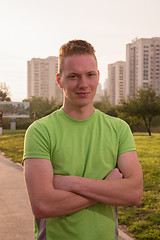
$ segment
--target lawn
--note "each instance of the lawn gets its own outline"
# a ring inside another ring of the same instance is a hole
[[[142,166],[144,178],[144,192],[142,201],[139,207],[119,207],[119,223],[126,226],[127,231],[131,233],[134,238],[138,240],[160,240],[160,177],[160,134],[153,133],[151,137],[144,133],[135,133],[134,137],[137,149],[138,156]],[[4,135],[0,136],[0,150],[6,153],[4,154],[13,160],[11,161],[17,162],[21,162],[23,154],[23,143],[25,131],[18,131],[3,130]]]
[[[160,240],[160,134],[152,134],[151,137],[146,134],[138,133],[133,135],[135,140],[138,156],[143,170],[144,180],[144,192],[142,201],[140,206],[136,207],[119,207],[119,223],[127,226],[127,230],[133,234],[132,236],[139,240]]]
[[[11,158],[13,162],[17,162],[21,163],[22,161],[23,156],[23,152],[24,138],[25,130],[19,130],[13,131],[7,130],[3,130],[3,134],[4,135],[0,136],[0,150],[4,152],[7,157]]]

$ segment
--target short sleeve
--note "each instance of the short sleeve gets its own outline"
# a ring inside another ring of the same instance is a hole
[[[34,122],[27,130],[25,135],[24,144],[24,152],[23,159],[30,158],[37,158],[50,159],[50,146],[49,135],[47,130],[44,125],[37,123],[39,122]]]
[[[136,150],[136,148],[134,140],[133,135],[129,126],[125,121],[121,120],[119,126],[118,133],[119,131],[119,144],[118,155],[119,155],[125,152]]]

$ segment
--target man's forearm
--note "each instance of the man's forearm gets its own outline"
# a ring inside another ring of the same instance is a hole
[[[104,180],[98,180],[89,178],[85,178],[76,176],[63,176],[59,175],[55,176],[54,183],[56,188],[58,189],[70,191],[89,198],[94,200],[98,202],[101,202],[105,204],[115,205],[119,206],[120,205],[136,205],[140,203],[142,192],[142,184],[141,177],[133,178],[134,177],[128,178],[129,177],[123,178],[122,179],[122,175],[118,169],[114,169],[108,174]]]
[[[76,177],[71,177],[72,183],[67,186],[70,186],[70,190],[83,196],[85,196],[95,200],[101,202],[112,205],[136,205],[140,204],[143,192],[143,180],[142,171],[137,155],[136,151],[129,151],[131,152],[126,152],[120,155],[119,156],[117,161],[119,170],[117,169],[112,170],[106,177],[105,180],[98,180],[86,178]],[[123,174],[123,179],[121,175],[117,175],[117,170]]]
[[[45,218],[63,216],[74,213],[88,207],[97,203],[98,202],[94,200],[84,196],[81,196],[78,194],[71,192],[64,191],[60,190],[55,190],[55,189],[49,193],[44,194],[43,196],[39,198],[39,203],[37,203],[36,207],[33,212],[36,217],[39,218]]]
[[[72,181],[73,183],[71,186],[70,191],[77,193],[81,195],[95,200],[102,203],[107,204],[120,206],[121,205],[135,205],[139,204],[141,197],[138,196],[139,192],[139,186],[134,185],[132,180],[128,179],[108,180],[98,180],[85,178],[77,177],[73,177]]]
[[[102,202],[106,204],[117,205],[121,202],[117,201],[117,199],[113,193],[116,190],[113,190],[113,186],[109,186],[111,185],[109,184],[116,183],[116,188],[118,183],[117,181],[115,182],[115,180],[122,179],[123,175],[120,172],[118,168],[115,169],[114,169],[106,176],[105,180],[99,180],[75,176],[69,176],[55,175],[54,178],[54,186],[56,189],[69,191],[94,200],[100,202]],[[112,192],[109,191],[112,190]]]

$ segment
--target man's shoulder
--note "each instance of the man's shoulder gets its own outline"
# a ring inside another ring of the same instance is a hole
[[[39,129],[49,128],[51,124],[52,126],[56,120],[57,122],[57,120],[59,117],[61,111],[59,110],[55,110],[57,111],[53,112],[50,114],[35,121],[29,126],[29,129],[36,129],[34,128],[38,129],[41,128]]]
[[[101,110],[96,110],[98,115],[99,115],[99,119],[101,119],[102,123],[102,124],[106,125],[112,129],[117,130],[121,129],[122,128],[128,128],[129,126],[125,121],[117,117],[111,116],[100,111]]]
[[[101,110],[96,109],[98,115],[103,119],[109,122],[114,123],[120,124],[123,123],[121,124],[126,123],[125,121],[117,117],[109,115],[105,113],[100,111]]]

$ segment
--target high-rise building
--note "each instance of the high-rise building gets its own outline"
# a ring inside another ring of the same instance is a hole
[[[118,105],[123,98],[124,98],[125,94],[126,75],[126,62],[122,61],[118,61],[118,62],[111,64],[108,65],[108,94],[110,101],[111,105]]]
[[[99,83],[97,87],[97,89],[96,94],[94,98],[94,102],[99,101],[101,101],[102,95],[103,97],[103,92],[101,83]]]
[[[57,57],[52,56],[45,59],[38,58],[34,58],[27,62],[27,97],[30,98],[33,96],[41,97],[46,98],[50,100],[53,98],[58,102],[62,102],[63,95],[62,91],[58,86],[56,82],[56,74],[58,71],[58,57]]]
[[[108,79],[105,79],[103,86],[104,86],[103,91],[104,98],[105,97],[109,96],[108,95],[108,91],[107,87]]]
[[[129,96],[133,96],[138,88],[142,88],[144,89],[148,87],[148,85],[151,85],[156,92],[157,95],[160,95],[160,37],[156,37],[152,38],[148,38],[136,39],[130,43],[126,45],[126,97]]]

